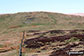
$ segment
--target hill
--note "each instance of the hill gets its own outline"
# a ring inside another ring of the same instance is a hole
[[[56,53],[60,53],[60,48],[62,52],[62,50],[63,50],[67,51],[72,48],[74,48],[71,50],[77,50],[79,51],[84,50],[84,42],[83,44],[84,38],[83,39],[84,33],[84,17],[80,16],[67,15],[65,14],[60,13],[44,12],[19,12],[21,13],[10,14],[6,14],[0,15],[0,56],[16,56],[20,53],[18,52],[19,50],[19,46],[21,39],[23,35],[22,36],[22,31],[25,30],[25,37],[24,44],[22,49],[24,53],[23,54],[31,56],[34,56],[37,52],[38,56],[54,56],[58,54]],[[29,48],[31,47],[35,47],[33,48]],[[62,55],[64,54],[60,54],[58,55]],[[79,48],[75,47],[78,46]],[[36,50],[35,48],[36,47]],[[40,48],[37,48],[38,47]]]
[[[21,13],[10,14],[0,15],[0,30],[1,32],[10,31],[17,31],[28,30],[32,29],[30,30],[34,29],[41,30],[56,29],[66,29],[64,30],[71,29],[83,29],[84,27],[84,17],[79,16],[67,15],[59,13],[45,12],[19,12]]]

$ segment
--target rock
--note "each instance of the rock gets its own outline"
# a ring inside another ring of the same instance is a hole
[[[40,50],[47,50],[48,48],[49,47],[45,47]]]
[[[56,50],[58,48],[54,48],[51,50]]]
[[[31,55],[34,56],[38,56],[38,54],[33,54],[35,55]]]
[[[37,53],[40,53],[42,51],[37,51]]]

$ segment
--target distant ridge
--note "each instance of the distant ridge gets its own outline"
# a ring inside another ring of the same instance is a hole
[[[71,14],[67,14],[70,15],[80,16],[84,16],[84,13],[75,13]]]

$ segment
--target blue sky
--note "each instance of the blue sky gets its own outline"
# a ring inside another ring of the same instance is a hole
[[[84,13],[84,0],[0,0],[0,14],[9,13],[23,12],[27,12],[38,11],[48,11],[53,12],[66,13]]]

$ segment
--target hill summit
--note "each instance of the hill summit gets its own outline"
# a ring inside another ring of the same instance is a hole
[[[8,30],[6,31],[10,30],[9,31],[11,30],[12,31],[15,30],[13,31],[18,30],[18,31],[25,30],[36,29],[41,30],[56,29],[67,29],[65,30],[70,29],[84,29],[84,17],[80,16],[67,15],[65,14],[60,13],[46,12],[21,12],[13,14],[8,14],[0,15],[0,30],[2,33],[4,29],[4,31]]]

